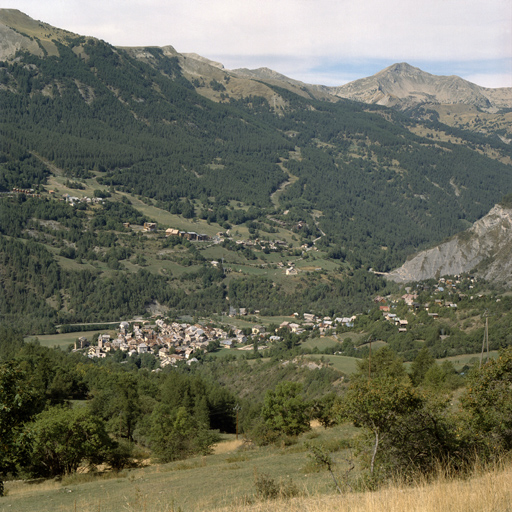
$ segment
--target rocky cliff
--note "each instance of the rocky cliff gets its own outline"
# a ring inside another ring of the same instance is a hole
[[[391,272],[387,277],[391,280],[398,282],[404,282],[417,281],[449,275],[455,275],[464,272],[474,271],[480,276],[487,280],[512,286],[512,204],[507,206],[499,205],[495,206],[486,216],[474,223],[472,227],[441,244],[431,249],[420,252],[409,260],[401,267]]]

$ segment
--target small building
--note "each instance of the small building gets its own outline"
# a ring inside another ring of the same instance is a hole
[[[86,348],[89,344],[89,343],[86,337],[79,337],[75,342],[74,349],[75,347],[75,350]]]
[[[145,222],[143,228],[144,231],[148,232],[152,232],[156,231],[157,227],[157,223],[151,222]]]
[[[167,228],[169,229],[166,229],[166,237],[173,236],[179,236],[179,232],[180,233],[178,229],[171,228]]]

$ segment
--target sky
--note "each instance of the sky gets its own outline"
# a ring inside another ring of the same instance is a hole
[[[33,18],[82,35],[93,36],[117,46],[160,46],[171,45],[180,53],[195,53],[222,63],[227,69],[267,67],[293,78],[308,83],[336,86],[371,75],[397,62],[406,62],[435,75],[456,75],[484,87],[512,87],[512,1],[506,0],[204,0],[0,0],[0,7],[18,9]]]

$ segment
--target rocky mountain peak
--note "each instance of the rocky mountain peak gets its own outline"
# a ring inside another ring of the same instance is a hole
[[[501,108],[510,108],[512,104],[512,88],[506,88],[497,90],[481,87],[454,75],[450,76],[439,76],[428,73],[407,63],[395,63],[372,76],[354,81],[337,88],[332,88],[332,92],[337,96],[366,103],[383,105],[405,109],[420,104],[462,104],[475,106],[484,111],[495,112]]]
[[[395,74],[407,76],[414,75],[429,75],[425,72],[418,68],[413,66],[405,62],[400,63],[396,63],[386,68],[375,74],[375,76],[385,76],[391,74]]]

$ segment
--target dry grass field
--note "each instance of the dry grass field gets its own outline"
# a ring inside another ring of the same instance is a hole
[[[275,511],[284,512],[444,512],[507,512],[512,510],[512,489],[510,485],[512,477],[512,467],[505,469],[491,471],[464,481],[452,481],[441,478],[433,483],[421,483],[408,487],[398,485],[377,492],[353,493],[344,495],[312,496],[298,499],[269,501],[248,506],[223,508],[221,512],[271,512]]]
[[[395,483],[379,491],[336,493],[328,472],[313,469],[305,443],[328,445],[354,434],[353,427],[344,426],[326,430],[317,427],[300,438],[296,444],[285,447],[248,448],[233,436],[225,436],[212,455],[164,465],[156,465],[115,473],[70,475],[59,480],[6,483],[7,496],[0,499],[0,512],[65,512],[69,511],[92,512],[274,512],[512,512],[512,465],[510,461],[490,470],[477,468],[472,476],[466,479],[451,479],[443,475],[430,482],[421,480],[411,485]],[[261,475],[266,475],[282,489],[294,488],[293,498],[264,499],[258,494],[255,481]],[[338,480],[342,481],[345,469],[340,463],[337,473]],[[340,457],[349,455],[339,451]]]

